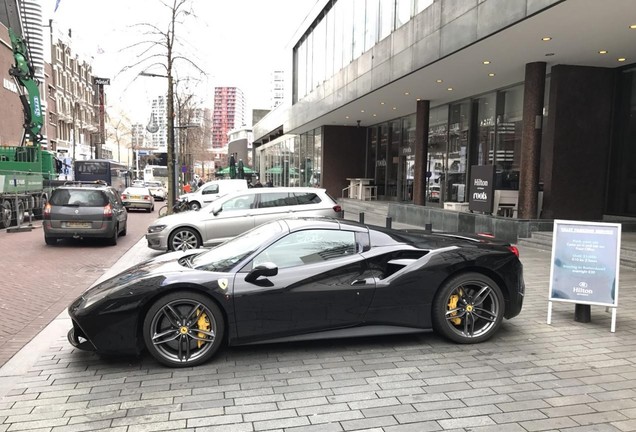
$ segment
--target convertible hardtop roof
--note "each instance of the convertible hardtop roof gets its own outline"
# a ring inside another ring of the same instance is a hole
[[[345,228],[352,231],[367,232],[368,230],[368,226],[351,221],[336,218],[324,217],[309,217],[291,218],[292,217],[280,219],[285,222],[291,231],[295,231],[305,229],[341,229]]]

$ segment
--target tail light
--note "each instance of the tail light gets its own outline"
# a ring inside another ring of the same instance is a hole
[[[144,200],[150,200],[150,196],[146,195],[142,198],[144,198]]]
[[[122,200],[124,200],[128,198],[128,196],[124,194],[122,194],[121,197]]]
[[[44,219],[49,220],[50,220],[51,216],[51,208],[52,208],[50,203],[47,203],[44,208],[43,217]]]
[[[342,209],[340,205],[337,205],[333,206],[333,211],[337,213],[339,213],[343,210]]]
[[[113,214],[112,207],[110,203],[105,206],[104,205],[103,214],[106,218],[112,218]]]
[[[520,255],[519,253],[519,249],[515,246],[513,245],[511,245],[507,247],[518,259]]]

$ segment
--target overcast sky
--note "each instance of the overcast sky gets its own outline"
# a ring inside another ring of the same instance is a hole
[[[248,108],[269,108],[269,80],[273,69],[287,68],[291,57],[291,40],[299,25],[310,12],[317,0],[189,0],[188,4],[193,14],[185,17],[185,24],[177,27],[176,33],[183,45],[178,52],[191,60],[206,72],[207,76],[199,74],[185,62],[176,62],[176,75],[181,79],[179,86],[193,85],[194,78],[202,82],[195,93],[210,106],[214,86],[237,86],[246,94]],[[121,74],[122,69],[133,64],[139,56],[139,50],[124,48],[147,38],[142,35],[138,23],[152,23],[162,30],[167,29],[170,10],[161,4],[161,0],[59,0],[59,8],[54,12],[56,0],[42,0],[45,24],[51,17],[54,21],[53,29],[66,33],[72,28],[72,50],[93,58],[93,75],[111,79],[111,86],[107,89],[109,107],[124,106],[133,122],[147,122],[150,114],[150,100],[160,94],[165,94],[166,82],[160,78],[137,77],[140,67]],[[166,73],[159,67],[147,69],[156,73]],[[163,0],[171,4],[173,0]]]

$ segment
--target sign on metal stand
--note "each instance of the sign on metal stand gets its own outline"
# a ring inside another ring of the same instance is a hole
[[[598,305],[612,308],[611,332],[615,332],[618,301],[621,235],[621,223],[608,223],[555,220],[554,224],[550,278],[547,324],[551,324],[552,306],[553,301],[569,302],[578,305]]]

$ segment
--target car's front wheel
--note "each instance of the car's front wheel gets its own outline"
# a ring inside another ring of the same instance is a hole
[[[170,235],[168,245],[170,250],[176,251],[180,250],[185,251],[190,249],[194,249],[198,248],[203,244],[197,232],[190,228],[187,228],[178,228]]]
[[[195,201],[189,203],[189,208],[194,211],[196,211],[200,210],[201,206],[201,205],[199,202]]]
[[[223,316],[218,306],[210,299],[200,294],[189,292],[175,292],[159,299],[150,308],[144,319],[143,328],[145,345],[152,356],[162,364],[172,367],[189,367],[201,364],[209,360],[217,351],[223,339],[224,331],[224,323]]]
[[[486,340],[493,336],[502,323],[505,308],[504,299],[500,288],[493,280],[479,273],[465,273],[452,278],[445,283],[439,290],[434,301],[432,313],[433,324],[436,331],[451,340],[458,343],[478,343]]]

